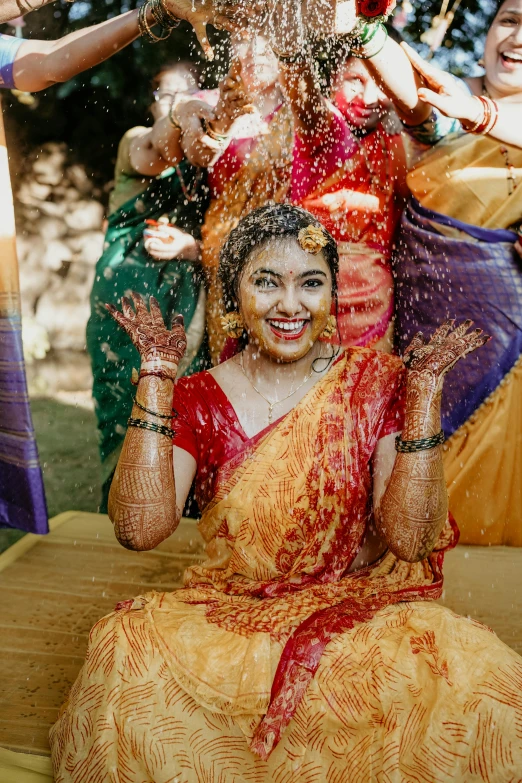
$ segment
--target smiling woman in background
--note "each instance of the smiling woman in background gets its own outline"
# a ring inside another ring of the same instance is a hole
[[[499,4],[484,46],[484,75],[461,81],[426,63],[409,48],[401,49],[378,24],[365,28],[367,41],[361,48],[369,68],[393,100],[410,133],[427,145],[428,151],[408,174],[407,181],[412,197],[404,213],[396,248],[396,331],[401,351],[418,329],[428,330],[445,317],[463,316],[479,320],[494,338],[483,350],[449,378],[443,408],[443,428],[449,439],[444,460],[449,490],[450,509],[459,523],[464,543],[522,545],[522,393],[522,270],[516,237],[522,223],[522,0],[508,0]]]

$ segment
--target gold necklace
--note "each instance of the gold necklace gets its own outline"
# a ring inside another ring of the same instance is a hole
[[[511,196],[516,189],[518,184],[516,179],[514,166],[511,162],[509,156],[509,150],[506,145],[502,145],[498,148],[500,153],[504,158],[505,166],[507,170],[506,174],[508,187],[508,196]],[[484,76],[482,79],[482,94],[490,98],[491,98],[488,91]]]
[[[302,382],[291,392],[283,398],[279,400],[271,401],[257,388],[245,370],[243,362],[243,351],[239,355],[239,365],[241,370],[256,393],[267,403],[269,408],[268,417],[269,426],[272,422],[273,414],[273,408],[277,405],[284,402],[292,396],[312,377],[313,371],[313,366]]]

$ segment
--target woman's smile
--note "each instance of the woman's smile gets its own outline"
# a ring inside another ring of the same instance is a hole
[[[303,250],[295,240],[280,240],[274,239],[266,243],[252,255],[243,271],[239,287],[239,308],[250,340],[261,352],[270,356],[277,361],[288,362],[299,360],[308,354],[317,341],[325,326],[331,310],[332,298],[332,276],[321,251],[314,255]]]
[[[302,318],[290,319],[279,319],[266,319],[272,331],[278,339],[289,340],[298,340],[303,336],[311,320]]]
[[[499,56],[502,64],[505,69],[510,71],[514,71],[518,68],[522,67],[522,51],[515,51],[509,50],[504,52],[500,52]]]

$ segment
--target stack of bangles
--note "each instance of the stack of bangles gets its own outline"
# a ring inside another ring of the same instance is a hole
[[[482,106],[482,116],[474,122],[461,122],[463,128],[466,132],[474,134],[489,134],[494,127],[498,119],[499,109],[497,102],[488,96],[480,95],[482,96],[475,96],[476,100],[479,100]]]
[[[157,43],[167,39],[173,30],[179,26],[181,20],[173,15],[166,7],[164,0],[148,0],[139,8],[138,15],[138,26],[140,35],[150,43]],[[154,20],[153,26],[157,24],[160,28],[160,34],[156,35],[153,31],[147,19],[149,12]]]
[[[128,426],[151,431],[164,435],[172,439],[176,433],[171,427],[141,419],[130,417],[128,420]],[[162,414],[152,410],[144,406],[134,396],[134,402],[137,407],[148,414],[164,420],[171,420],[177,416],[174,412],[168,414]]]
[[[349,35],[345,36],[345,40],[350,45],[350,55],[360,59],[370,59],[380,53],[384,47],[388,37],[388,33],[384,24],[380,21],[371,22],[365,21],[360,21],[353,31]]]

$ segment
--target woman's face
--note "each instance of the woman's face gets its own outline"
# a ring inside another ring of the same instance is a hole
[[[271,240],[253,251],[242,273],[238,292],[239,308],[249,336],[249,342],[266,355],[279,362],[292,362],[304,357],[315,343],[326,325],[332,302],[332,275],[322,252],[312,255],[303,250],[294,238],[287,238],[280,240]]]
[[[391,102],[378,86],[362,62],[356,58],[350,57],[342,68],[334,86],[334,102],[352,127],[363,130],[371,131],[375,128],[384,114],[390,110]]]
[[[492,97],[504,97],[522,101],[522,0],[506,0],[501,7],[494,20],[486,38],[484,57],[484,62],[488,87],[493,88],[496,94]]]
[[[180,66],[163,72],[159,75],[158,86],[154,92],[154,101],[151,108],[152,113],[155,121],[168,115],[170,108],[180,100],[186,99],[197,91],[197,83],[190,69],[183,66]]]
[[[233,53],[241,61],[241,73],[247,92],[254,95],[263,92],[278,83],[279,75],[278,63],[267,39],[263,36],[258,35],[247,41],[241,40],[234,42]]]

